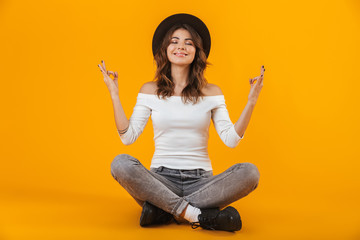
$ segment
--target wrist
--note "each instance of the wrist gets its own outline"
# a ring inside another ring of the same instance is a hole
[[[119,99],[119,97],[118,93],[110,93],[111,97],[111,99]]]

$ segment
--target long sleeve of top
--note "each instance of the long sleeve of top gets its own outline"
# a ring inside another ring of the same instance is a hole
[[[231,122],[228,111],[226,107],[225,101],[223,97],[219,100],[219,101],[217,106],[212,110],[212,119],[216,130],[221,139],[228,147],[235,148],[243,137],[244,136],[240,137],[239,136],[236,131],[233,123]]]
[[[120,139],[122,140],[123,144],[128,145],[132,144],[139,136],[142,132],[148,121],[149,117],[151,113],[151,109],[149,105],[147,103],[147,97],[143,94],[139,93],[136,104],[133,110],[133,112],[129,120],[129,126],[127,132],[124,134],[120,135]]]
[[[224,95],[208,96],[203,97],[197,104],[188,103],[184,104],[180,96],[172,96],[165,99],[159,98],[155,95],[139,93],[137,97],[137,101],[132,114],[129,120],[129,127],[127,132],[119,137],[125,145],[132,144],[139,137],[147,123],[150,116],[152,120],[154,133],[155,150],[150,167],[158,167],[163,166],[176,169],[192,169],[201,168],[205,170],[212,170],[211,162],[208,155],[209,126],[212,119],[215,128],[222,141],[229,147],[234,148],[244,136],[239,136],[235,130],[234,125],[231,121],[225,103]]]

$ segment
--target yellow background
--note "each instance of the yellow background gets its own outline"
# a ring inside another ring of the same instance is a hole
[[[1,112],[0,128],[1,140],[0,196],[0,239],[239,239],[360,239],[359,104],[360,2],[355,0],[340,1],[228,1],[159,1],[68,1],[17,1],[1,0],[0,4],[1,82],[0,92]],[[211,31],[212,43],[209,60],[213,65],[205,71],[208,81],[222,87],[232,122],[237,120],[246,104],[250,87],[248,79],[259,75],[261,64],[266,66],[264,85],[244,137],[236,149],[225,147],[211,124],[209,144],[209,152],[215,173],[219,173],[237,162],[251,162],[257,165],[261,174],[259,186],[253,193],[233,204],[239,211],[243,220],[243,229],[236,233],[193,230],[187,225],[174,225],[143,229],[138,225],[141,208],[110,175],[110,163],[117,154],[127,153],[138,158],[148,168],[154,150],[152,125],[150,120],[143,133],[133,145],[124,146],[117,135],[110,96],[97,65],[103,58],[109,71],[119,71],[120,99],[128,118],[131,114],[141,85],[153,79],[155,70],[151,48],[152,36],[158,24],[169,15],[183,12],[193,14],[202,19]]]

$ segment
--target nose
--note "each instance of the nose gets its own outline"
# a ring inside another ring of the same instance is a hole
[[[179,44],[178,49],[185,49],[184,44]]]

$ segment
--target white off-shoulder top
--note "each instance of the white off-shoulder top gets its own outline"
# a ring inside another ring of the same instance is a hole
[[[129,127],[126,133],[120,136],[122,142],[126,145],[132,144],[139,136],[142,132],[147,123],[150,115],[152,120],[154,133],[155,151],[153,155],[150,168],[156,168],[162,166],[175,169],[195,169],[200,168],[206,170],[212,170],[212,166],[208,154],[208,143],[210,119],[212,119],[215,128],[222,141],[229,147],[235,148],[244,135],[240,137],[235,130],[234,125],[231,121],[225,103],[224,95],[206,96],[196,104],[190,103],[183,104],[181,96],[172,96],[168,98],[158,98],[157,95],[150,94],[138,93],[137,101],[132,114],[129,120]]]

